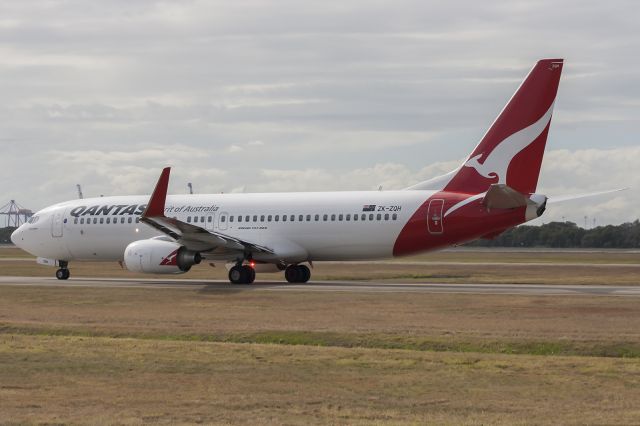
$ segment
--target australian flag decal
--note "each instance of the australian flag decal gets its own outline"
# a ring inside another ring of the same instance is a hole
[[[376,205],[364,205],[362,211],[364,212],[368,212],[375,211]]]

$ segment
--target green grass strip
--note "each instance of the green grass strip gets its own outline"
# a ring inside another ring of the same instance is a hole
[[[420,351],[528,355],[551,356],[581,356],[627,358],[640,358],[640,343],[636,342],[558,341],[502,340],[446,338],[409,335],[341,333],[330,332],[288,331],[266,331],[242,333],[179,334],[121,332],[76,328],[55,328],[14,326],[7,324],[0,324],[0,334],[11,334],[55,336],[130,338],[152,340],[185,341],[260,344],[297,345],[354,348],[395,349]]]

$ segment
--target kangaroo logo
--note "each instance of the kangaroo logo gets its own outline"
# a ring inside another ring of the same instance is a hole
[[[553,102],[547,112],[533,124],[509,136],[500,142],[484,159],[481,164],[479,160],[485,153],[481,153],[470,158],[463,166],[474,168],[478,173],[484,177],[492,179],[498,177],[498,184],[506,184],[507,169],[515,156],[537,139],[547,126],[551,119],[553,108]]]
[[[172,252],[166,257],[162,259],[159,265],[164,266],[170,266],[177,265],[177,257],[178,253],[178,249]]]

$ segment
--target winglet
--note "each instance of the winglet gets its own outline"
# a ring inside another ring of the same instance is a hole
[[[158,180],[152,195],[146,208],[142,215],[143,218],[148,217],[164,217],[164,212],[170,173],[170,167],[163,168],[163,170]]]

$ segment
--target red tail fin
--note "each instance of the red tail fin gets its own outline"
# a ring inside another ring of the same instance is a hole
[[[522,193],[531,193],[535,192],[546,142],[563,63],[563,59],[542,59],[536,64],[477,146],[462,166],[446,185],[444,191],[479,193],[486,191],[491,184],[498,183],[505,184]]]

